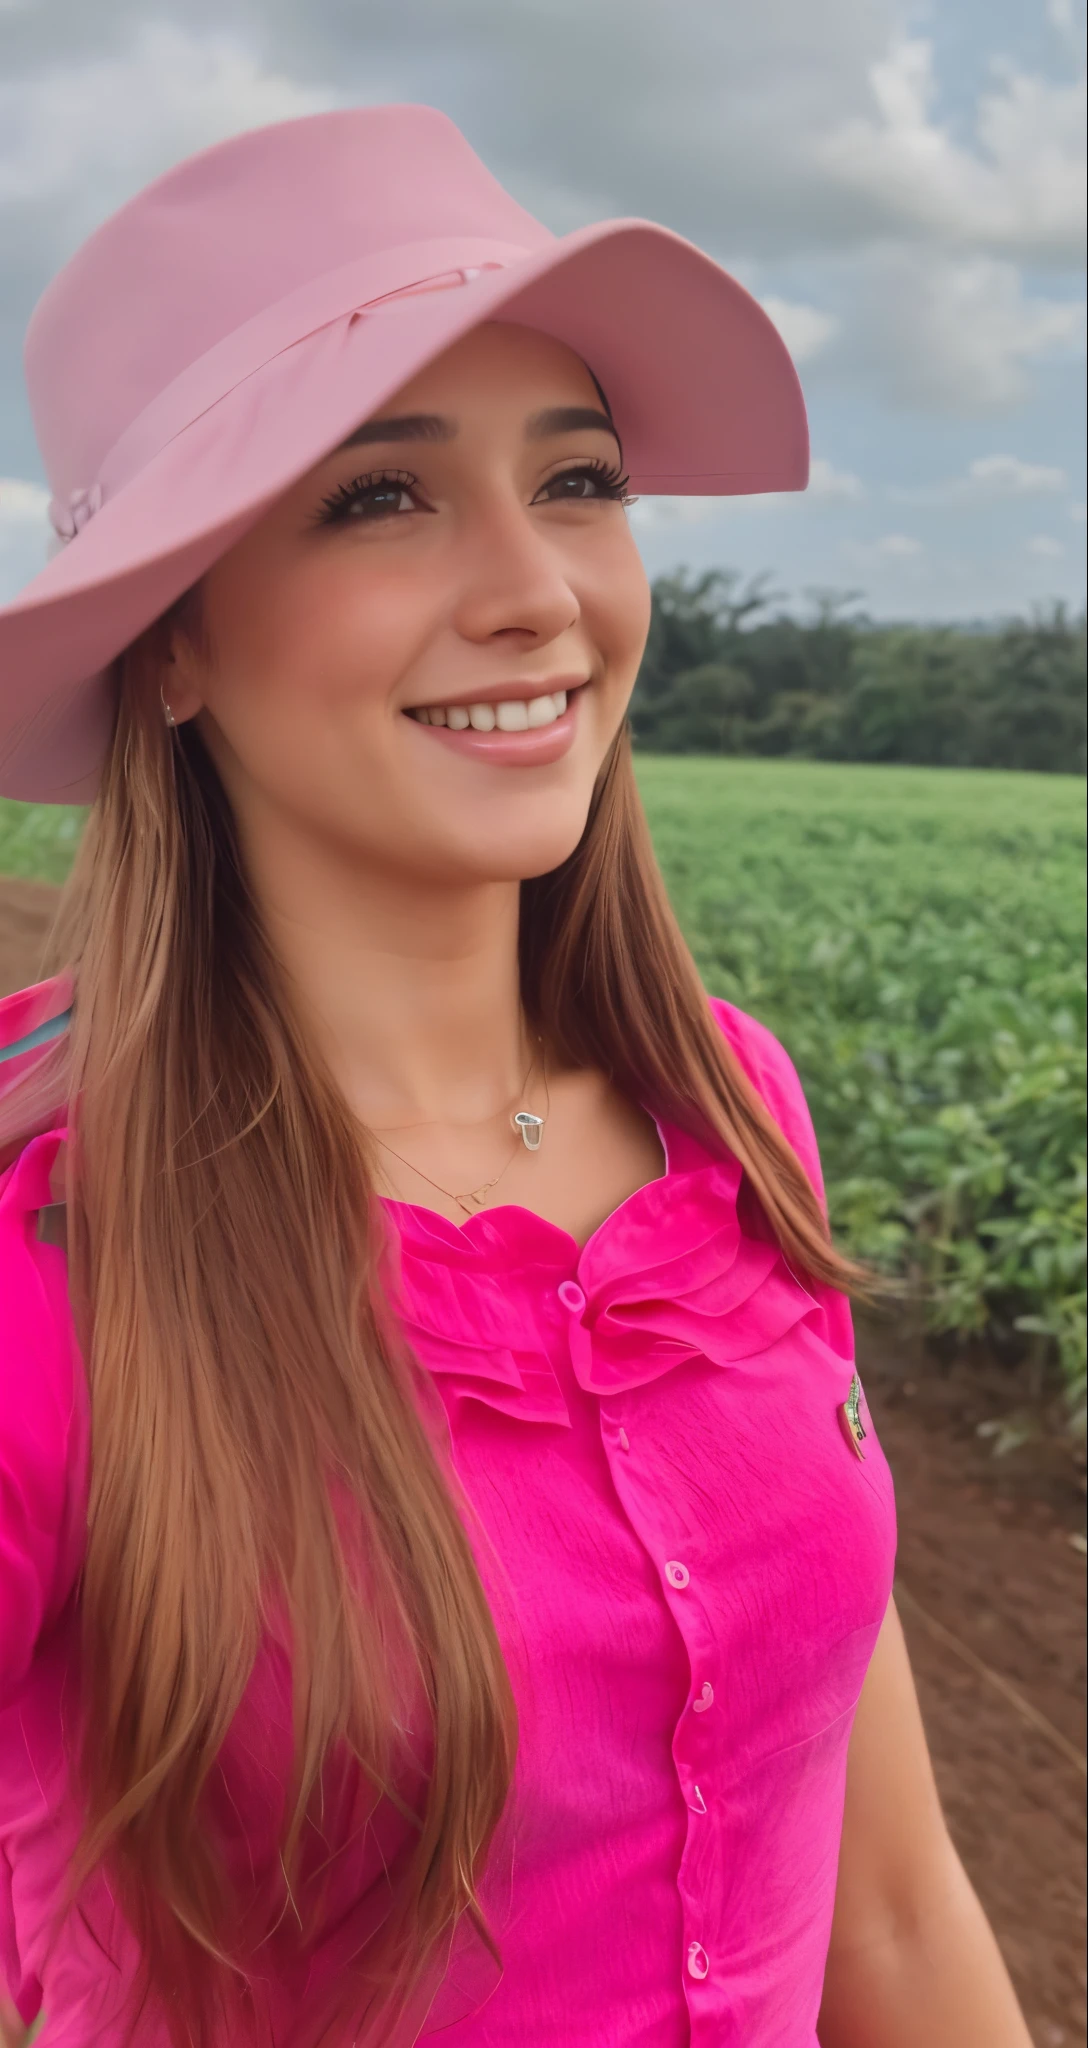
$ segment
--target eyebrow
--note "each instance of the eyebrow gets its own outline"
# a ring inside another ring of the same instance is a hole
[[[432,443],[449,442],[457,437],[457,422],[445,416],[430,414],[415,414],[367,421],[339,445],[341,449],[383,443],[421,441]],[[532,415],[526,423],[526,438],[534,441],[581,430],[603,431],[619,442],[619,436],[614,423],[606,413],[596,408],[572,406],[547,408]]]
[[[573,431],[594,429],[603,431],[618,441],[619,437],[614,423],[606,413],[596,408],[582,407],[557,407],[543,410],[531,416],[526,425],[526,437],[531,440],[538,440]]]

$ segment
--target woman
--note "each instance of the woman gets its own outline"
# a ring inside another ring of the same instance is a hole
[[[607,223],[556,242],[506,196],[438,113],[393,107],[316,118],[241,137],[178,168],[105,225],[53,284],[31,326],[27,371],[65,549],[0,620],[6,793],[97,800],[56,934],[57,979],[8,1002],[3,1200],[2,1961],[21,2023],[43,2008],[47,2044],[406,2042],[441,2028],[453,2045],[1011,2048],[1027,2038],[991,1936],[942,1825],[891,1595],[892,1489],[852,1371],[846,1263],[827,1240],[812,1126],[786,1054],[756,1022],[704,996],[662,893],[633,784],[623,719],[648,628],[648,590],[624,513],[629,487],[728,492],[802,486],[805,417],[788,357],[758,307],[698,251],[645,223]]]

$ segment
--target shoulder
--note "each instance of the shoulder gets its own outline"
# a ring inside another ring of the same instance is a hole
[[[57,1065],[49,1056],[56,1042],[64,1037],[72,1016],[73,983],[71,975],[62,975],[11,994],[0,1000],[0,1170],[9,1167],[29,1138],[54,1127],[64,1119],[56,1097],[64,1092]]]
[[[0,1084],[0,1090],[7,1091],[16,1076],[23,1071],[24,1058],[62,1034],[70,1021],[73,988],[71,975],[61,975],[10,994],[0,1000]]]
[[[6,1686],[18,1682],[28,1666],[38,1636],[56,1616],[72,1588],[81,1561],[89,1438],[89,1416],[86,1387],[69,1305],[66,1261],[60,1245],[43,1240],[39,1219],[54,1203],[66,1132],[59,1126],[35,1134],[16,1148],[0,1178],[0,1665]],[[33,989],[0,1004],[0,1097],[8,1091],[7,1070],[34,1055],[25,1038],[62,1013]]]
[[[710,998],[710,1009],[736,1057],[803,1165],[821,1200],[825,1199],[818,1147],[810,1113],[800,1078],[786,1049],[765,1025],[723,998]]]

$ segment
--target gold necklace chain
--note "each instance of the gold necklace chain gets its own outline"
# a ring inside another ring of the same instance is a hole
[[[516,1156],[521,1133],[517,1133],[512,1149],[498,1173],[489,1181],[461,1194],[448,1190],[388,1144],[377,1132],[372,1130],[371,1135],[384,1150],[460,1209],[467,1217],[477,1212],[484,1198],[501,1180]],[[538,1054],[534,1054],[517,1098],[518,1102],[524,1101],[530,1080],[537,1063]],[[550,1110],[550,1093],[547,1082],[546,1065],[546,1060],[542,1064],[542,1076],[545,1092],[545,1123]]]

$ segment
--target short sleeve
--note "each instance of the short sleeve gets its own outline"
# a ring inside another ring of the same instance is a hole
[[[726,1039],[803,1166],[822,1204],[826,1208],[822,1170],[816,1137],[809,1109],[797,1072],[783,1046],[765,1026],[724,999],[712,998],[710,1005]]]
[[[27,1674],[40,1634],[58,1618],[77,1580],[85,1546],[89,1432],[89,1404],[68,1301],[66,1261],[61,1247],[38,1241],[38,1210],[51,1202],[50,1172],[64,1133],[52,1131],[31,1141],[0,1180],[0,1705],[13,1696]]]

